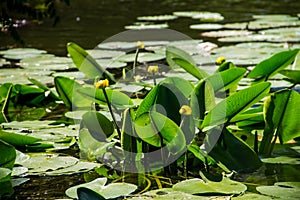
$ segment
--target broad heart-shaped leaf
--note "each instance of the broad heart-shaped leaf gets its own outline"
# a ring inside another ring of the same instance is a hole
[[[281,70],[286,67],[293,62],[295,58],[299,51],[299,49],[293,49],[295,50],[290,50],[281,52],[276,54],[269,58],[261,62],[257,65],[255,67],[248,75],[247,77],[261,80],[265,80],[271,77],[276,74],[279,70]]]
[[[173,46],[167,46],[166,51],[166,59],[169,65],[169,66],[174,67],[178,67],[178,66],[174,61],[173,59],[176,58],[183,60],[184,60],[192,65],[196,66],[196,64],[194,60],[188,53],[183,50]]]
[[[90,101],[89,101],[76,91],[83,87],[77,82],[67,77],[58,76],[54,78],[55,87],[57,92],[65,104],[68,109],[80,107],[90,107]]]
[[[132,107],[134,104],[130,97],[123,93],[109,88],[105,88],[106,93],[111,104],[119,108],[123,108]],[[102,89],[97,89],[93,87],[86,86],[78,89],[78,93],[79,93],[91,100],[101,105],[107,105],[107,103]]]
[[[178,183],[173,186],[173,189],[177,191],[181,191],[190,194],[198,194],[202,195],[214,193],[212,194],[239,194],[247,190],[247,187],[243,184],[236,181],[231,180],[224,176],[220,182],[209,181],[205,182],[201,179],[196,178],[183,181],[182,181]]]
[[[133,192],[137,189],[137,186],[132,184],[126,183],[112,183],[105,186],[106,182],[107,182],[107,178],[98,178],[90,182],[74,186],[66,190],[66,195],[72,198],[77,198],[77,189],[80,188],[84,187],[94,191],[106,199],[113,199],[121,196],[125,196]]]
[[[135,129],[138,136],[144,141],[156,147],[161,147],[162,145],[166,145],[168,149],[171,153],[176,154],[185,149],[186,143],[184,134],[178,125],[171,120],[167,117],[155,111],[150,111],[152,112],[142,114],[142,115],[135,119],[134,124]],[[162,139],[164,144],[161,144],[161,139]]]
[[[206,80],[210,82],[213,87],[215,92],[224,91],[231,88],[235,85],[242,79],[244,74],[246,73],[246,69],[242,68],[240,68],[234,67],[236,68],[231,68],[221,72],[217,73],[215,73],[207,78]]]
[[[293,200],[297,200],[299,199],[300,189],[300,182],[278,182],[273,185],[275,186],[262,186],[256,187],[256,190],[261,193],[267,195],[274,197],[276,197],[282,199]]]
[[[236,137],[225,128],[222,132],[218,142],[214,145],[212,149],[210,145],[210,141],[216,141],[215,135],[207,134],[206,140],[208,141],[205,148],[211,149],[208,154],[210,156],[217,161],[222,163],[224,165],[230,170],[242,171],[251,171],[256,169],[260,167],[262,163],[255,152],[245,143],[241,140]]]
[[[46,92],[49,92],[49,96],[53,98],[55,100],[60,100],[60,98],[55,94],[46,86],[39,81],[33,78],[28,78],[28,80],[37,86],[41,89],[42,89]]]
[[[193,113],[192,111],[193,116],[197,119],[203,120],[206,112],[207,111],[211,110],[215,105],[215,100],[214,89],[211,84],[211,83],[204,80],[202,80],[198,82],[191,96],[191,106]]]
[[[182,68],[187,72],[189,73],[199,80],[200,80],[208,76],[209,76],[209,74],[203,70],[196,66],[198,65],[194,64],[193,64],[186,60],[181,58],[176,58],[176,57],[172,59],[174,63],[181,67]]]
[[[271,84],[267,82],[262,82],[264,83],[259,83],[250,87],[237,92],[223,100],[214,107],[205,117],[202,126],[202,128],[206,128],[206,127],[218,125],[229,122],[234,116],[241,112],[245,110],[260,100],[269,92],[270,86]]]
[[[95,59],[90,56],[86,51],[76,44],[74,43],[68,43],[67,45],[67,49],[74,63],[78,69],[82,72],[89,78],[93,79],[98,76],[102,78],[102,77],[108,79],[111,85],[112,84],[116,82],[112,74],[111,74],[97,63]]]
[[[3,131],[4,130],[0,130],[0,138],[1,140],[6,142],[14,146],[23,146],[23,147],[27,145],[33,144],[37,142],[42,140],[42,139],[26,135],[22,134],[15,133]]]
[[[7,168],[11,170],[13,169],[14,164],[16,157],[16,151],[14,147],[5,142],[0,139],[0,156],[1,154],[0,161],[0,167],[5,168]]]
[[[297,84],[300,84],[300,70],[286,70],[288,69],[279,71],[279,73],[287,77],[289,81]]]
[[[300,137],[300,128],[299,130],[300,122],[299,120],[300,116],[300,110],[296,108],[298,108],[300,104],[300,95],[296,91],[290,90],[283,90],[273,94],[273,95],[269,97],[264,106],[265,122],[266,124],[264,132],[263,139],[261,143],[259,152],[266,155],[270,155],[273,149],[273,145],[272,143],[274,134],[276,138],[279,137],[281,143],[285,143],[290,140],[296,137]]]
[[[92,136],[97,140],[103,142],[105,142],[107,138],[108,137],[113,134],[114,130],[114,127],[112,122],[102,114],[98,112],[94,111],[89,111],[82,116],[81,127],[82,128],[86,127],[89,131]]]

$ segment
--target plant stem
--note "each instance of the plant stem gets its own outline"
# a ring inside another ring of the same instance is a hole
[[[107,95],[105,88],[102,88],[103,93],[105,97],[107,104],[113,120],[113,122],[116,128],[119,138],[121,139],[121,132],[117,124],[115,117],[113,113],[112,107]]]
[[[157,83],[156,82],[155,72],[152,73],[154,84],[155,87]]]
[[[133,71],[132,75],[132,78],[134,78],[136,74],[136,66],[138,58],[139,51],[139,47],[136,49],[134,63],[133,64],[133,68],[132,73]]]

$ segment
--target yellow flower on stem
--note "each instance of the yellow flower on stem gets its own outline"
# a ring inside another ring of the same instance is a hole
[[[226,58],[223,56],[219,56],[221,57],[217,58],[216,63],[218,65],[220,65],[226,61]]]
[[[106,80],[99,80],[99,81],[95,83],[95,87],[98,89],[103,89],[109,86],[109,82],[108,79],[104,79]]]
[[[191,115],[192,111],[192,110],[189,106],[185,105],[184,105],[180,108],[179,113],[182,115],[187,115],[185,116]]]
[[[136,46],[142,49],[144,49],[145,46],[143,42],[139,41],[137,41]]]
[[[158,72],[158,66],[149,66],[148,68],[148,72],[153,74]]]

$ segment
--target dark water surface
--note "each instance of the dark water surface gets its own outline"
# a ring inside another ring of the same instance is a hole
[[[257,14],[289,14],[294,15],[300,12],[300,0],[184,0],[186,1],[178,0],[71,0],[71,6],[60,5],[58,12],[61,18],[60,22],[53,28],[53,21],[47,19],[41,26],[30,22],[25,26],[19,29],[19,33],[25,41],[27,47],[33,47],[43,49],[58,55],[66,55],[66,43],[72,41],[77,43],[85,48],[93,48],[104,40],[112,36],[125,30],[124,26],[133,24],[138,16],[171,14],[175,11],[208,11],[221,13],[226,19],[221,23],[238,22],[250,20],[252,15]],[[189,25],[199,23],[198,20],[187,18],[180,18],[168,23],[170,28],[181,32],[193,38],[199,38],[199,31],[195,30],[189,29]],[[15,41],[10,37],[0,31],[0,47],[3,49],[14,45]]]

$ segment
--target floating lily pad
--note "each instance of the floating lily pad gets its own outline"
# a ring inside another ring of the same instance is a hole
[[[72,198],[78,198],[77,195],[77,189],[80,187],[84,187],[90,189],[104,197],[105,199],[116,198],[120,196],[125,196],[133,192],[137,189],[137,186],[132,184],[126,183],[112,183],[105,186],[106,182],[107,182],[107,178],[98,178],[94,180],[93,181],[75,186],[72,187],[66,190],[66,195]]]
[[[231,43],[236,42],[234,43],[243,42],[251,42],[258,41],[256,42],[271,41],[278,41],[282,38],[280,36],[272,35],[268,35],[254,34],[250,34],[252,35],[242,36],[236,36],[223,38],[219,38],[218,41],[223,42],[229,42]]]
[[[12,176],[19,176],[28,172],[28,168],[24,167],[14,167],[12,171],[11,177]]]
[[[190,25],[191,30],[192,29],[201,30],[218,30],[223,28],[223,25],[221,24],[192,24],[194,25]]]
[[[298,26],[300,25],[300,21],[299,20],[293,21],[278,21],[260,20],[255,20],[257,21],[253,21],[249,22],[248,27],[249,30],[256,30],[265,29],[274,28],[285,27]]]
[[[141,16],[137,18],[138,20],[145,21],[164,21],[173,20],[178,18],[178,16],[170,15],[159,15],[155,16]]]
[[[92,49],[94,50],[86,50],[94,59],[107,58],[111,58],[118,57],[125,54],[125,52],[124,51],[108,50]]]
[[[205,32],[201,34],[202,36],[207,37],[221,37],[238,36],[249,35],[253,33],[253,32],[245,30],[225,30],[221,31],[217,31]]]
[[[262,161],[266,163],[275,163],[273,164],[277,163],[282,164],[299,165],[300,163],[300,158],[291,157],[285,156],[277,156],[279,157],[269,158],[263,158]]]
[[[176,11],[178,12],[173,12],[173,15],[181,17],[190,17],[194,19],[199,19],[204,22],[213,22],[222,21],[224,18],[220,13],[204,11]]]
[[[74,165],[72,165],[68,167],[62,169],[58,169],[53,171],[48,171],[47,170],[46,175],[69,175],[79,173],[87,172],[102,164],[96,163],[83,161],[79,161]]]
[[[152,53],[139,53],[138,58],[138,62],[142,63],[145,62],[149,62],[161,60],[165,58],[165,55],[158,54]],[[123,56],[118,57],[117,60],[123,62],[134,62],[135,58],[135,53],[130,53],[132,54],[127,54]]]
[[[242,195],[237,197],[233,197],[230,199],[235,200],[254,200],[252,199],[256,200],[254,199],[261,200],[272,200],[272,198],[270,197],[258,194],[244,194]]]
[[[2,51],[0,51],[0,55],[4,55],[2,56],[7,59],[18,60],[26,58],[36,57],[42,54],[46,53],[46,51],[45,50],[41,50],[33,48],[13,48],[15,49],[10,49]]]
[[[300,182],[278,182],[273,185],[275,186],[260,186],[255,189],[262,194],[268,195],[269,196],[276,197],[280,199],[293,200],[298,200],[300,196]]]
[[[243,184],[236,181],[230,180],[229,178],[223,177],[222,181],[218,182],[213,182],[211,181],[205,182],[201,179],[195,178],[180,182],[174,185],[173,188],[174,190],[179,191],[185,192],[189,194],[206,194],[210,193],[221,194],[239,194],[245,191],[246,191],[247,187]]]
[[[224,20],[224,18],[220,13],[208,12],[201,12],[198,14],[196,14],[191,17],[194,19],[200,19],[200,21],[205,22],[218,22]]]
[[[102,67],[111,69],[114,68],[122,68],[127,66],[127,63],[113,60],[109,59],[97,59],[96,61],[101,65],[99,66],[103,66]]]
[[[4,59],[0,59],[0,67],[4,66],[2,65],[6,65],[11,64],[9,62]]]
[[[266,15],[253,15],[252,17],[255,19],[257,19],[269,21],[294,21],[299,19],[297,17],[293,17],[289,15],[285,14],[268,14]]]
[[[48,171],[52,171],[54,170],[61,169],[72,166],[78,163],[78,159],[74,157],[68,156],[61,156],[57,154],[30,154],[30,159],[26,160],[25,161],[21,163],[23,167],[25,167],[29,169],[28,174],[44,174]]]
[[[136,42],[127,42],[117,41],[115,42],[105,42],[98,45],[99,48],[102,49],[106,49],[115,50],[120,49],[124,50],[134,48],[136,48]]]
[[[125,29],[132,30],[138,30],[153,29],[161,29],[168,28],[168,24],[164,23],[165,24],[147,24],[131,25],[125,26]]]
[[[249,22],[244,22],[240,23],[231,23],[225,24],[224,23],[223,28],[230,29],[240,29],[244,30],[242,29],[247,29],[248,23]]]
[[[77,79],[83,79],[85,78],[85,74],[83,72],[77,71],[75,72],[57,72],[50,75],[53,77],[61,76]]]
[[[199,196],[188,194],[180,191],[176,191],[171,188],[161,188],[163,189],[158,189],[149,191],[145,193],[143,193],[143,195],[139,197],[135,197],[129,199],[133,200],[144,199],[151,200],[149,199],[158,200],[184,200],[188,199],[203,200],[207,200],[211,199],[211,197]]]

